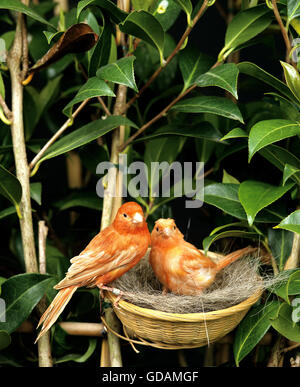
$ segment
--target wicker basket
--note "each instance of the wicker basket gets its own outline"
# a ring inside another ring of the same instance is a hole
[[[156,310],[140,307],[121,299],[118,304],[119,308],[113,308],[117,316],[122,323],[126,337],[119,336],[133,343],[137,343],[165,349],[176,349],[200,347],[219,340],[235,328],[243,318],[250,308],[260,297],[262,293],[262,289],[240,303],[231,307],[225,309],[203,313],[192,313],[184,314],[168,313]],[[110,292],[106,292],[106,296],[112,303],[116,300],[116,296]],[[104,318],[103,323],[111,330]],[[216,254],[209,255],[216,258]]]

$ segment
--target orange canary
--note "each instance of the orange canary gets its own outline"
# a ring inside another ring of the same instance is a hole
[[[208,257],[203,254],[193,245],[184,240],[184,237],[177,227],[173,219],[158,219],[155,223],[151,236],[151,242],[150,263],[155,274],[163,286],[163,293],[170,291],[177,294],[184,295],[193,295],[201,293],[204,289],[208,288],[213,282],[217,273],[222,269],[242,256],[250,253],[256,249],[251,247],[247,247],[236,251],[228,255],[219,263],[215,263]]]
[[[36,341],[46,332],[50,329],[64,309],[74,293],[78,288],[83,286],[91,288],[98,286],[100,289],[117,290],[104,286],[121,276],[139,262],[146,252],[150,243],[150,235],[141,206],[134,202],[127,202],[120,207],[112,224],[104,229],[94,237],[83,251],[79,255],[72,258],[70,262],[72,263],[68,270],[64,279],[57,284],[54,288],[60,290],[39,321],[38,327],[43,323],[42,328],[36,340]]]

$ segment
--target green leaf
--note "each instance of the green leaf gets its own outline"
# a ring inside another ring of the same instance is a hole
[[[247,216],[242,205],[241,204],[238,196],[239,186],[238,184],[230,184],[214,183],[208,185],[204,187],[204,202],[214,206],[231,215],[239,219],[247,220]],[[261,214],[257,214],[256,221],[259,222],[276,222],[276,219],[280,219],[282,217],[276,213],[269,208],[269,209],[262,210]]]
[[[300,5],[299,0],[288,0],[287,3],[287,11],[288,23],[289,23],[294,19],[300,16]]]
[[[28,16],[54,29],[56,29],[54,26],[42,17],[30,7],[27,6],[20,1],[18,0],[0,0],[0,9],[7,9],[13,11],[20,12],[27,15]]]
[[[83,85],[75,96],[67,105],[63,110],[63,113],[70,117],[71,117],[72,113],[72,109],[75,104],[84,101],[85,99],[100,96],[111,96],[115,97],[114,93],[104,81],[96,77],[88,78],[88,81]]]
[[[87,350],[83,355],[79,354],[68,354],[62,357],[55,360],[55,364],[57,364],[69,361],[74,361],[78,363],[83,363],[87,361],[94,352],[96,348],[97,344],[97,339],[95,338],[89,338],[89,345]]]
[[[238,74],[239,72],[238,67],[232,63],[227,63],[214,68],[208,71],[204,74],[197,78],[196,83],[199,87],[216,86],[228,91],[238,100],[237,87]]]
[[[9,346],[11,342],[11,338],[8,332],[4,330],[0,330],[0,351],[4,349]]]
[[[142,10],[140,11],[134,11],[128,15],[124,21],[119,25],[121,31],[127,34],[132,35],[143,40],[153,46],[158,50],[160,57],[160,61],[162,65],[163,61],[163,56],[164,40],[165,34],[163,29],[161,25],[157,19],[151,14]]]
[[[179,56],[179,67],[183,78],[184,84],[183,92],[195,83],[199,76],[209,70],[212,64],[212,60],[206,55],[203,53],[199,53],[198,50],[192,48],[189,46],[184,49],[185,50],[180,51]]]
[[[271,249],[274,258],[277,264],[280,271],[284,269],[285,264],[290,255],[293,243],[294,234],[288,231],[284,230],[277,230],[270,228],[268,230],[268,243]]]
[[[225,46],[221,51],[219,55],[219,59],[227,57],[229,53],[242,44],[248,41],[260,33],[264,30],[271,24],[272,18],[272,14],[270,10],[264,5],[254,7],[250,8],[244,11],[239,12],[232,20],[229,24],[226,32],[225,39]]]
[[[280,198],[289,190],[290,190],[293,185],[293,183],[283,187],[277,187],[266,183],[250,180],[248,180],[241,183],[239,187],[238,195],[241,203],[247,215],[247,219],[250,226],[252,225],[258,212]]]
[[[13,205],[12,207],[9,207],[1,211],[0,212],[0,219],[4,218],[15,213],[16,213],[16,209]]]
[[[183,9],[187,16],[187,23],[190,27],[191,25],[191,16],[193,9],[193,8],[192,4],[190,0],[174,0],[175,2],[176,3]]]
[[[275,300],[264,305],[261,305],[253,308],[248,312],[246,316],[238,326],[235,336],[234,340],[233,349],[235,361],[237,366],[238,366],[240,362],[259,342],[269,329],[271,325],[270,317],[271,318],[276,315],[278,310],[281,304]]]
[[[105,19],[102,14],[102,21],[103,27],[101,31],[101,35],[100,35],[96,44],[88,54],[89,61],[88,66],[88,73],[89,77],[95,76],[98,68],[105,65],[109,62],[112,45],[112,39],[114,39],[112,35],[113,31],[112,25],[109,21]]]
[[[286,303],[283,303],[280,308],[279,310],[278,317],[275,319],[271,319],[271,324],[274,329],[275,329],[282,335],[291,341],[300,342],[300,324],[293,322],[292,318],[293,308]]]
[[[230,131],[224,136],[222,137],[220,141],[222,141],[233,138],[248,138],[248,135],[243,129],[239,128],[235,128]]]
[[[6,311],[1,312],[6,314],[5,321],[0,323],[0,329],[5,330],[9,333],[11,333],[28,317],[33,309],[43,296],[45,293],[52,279],[47,275],[32,273],[28,273],[24,274],[19,274],[9,278],[3,284],[1,297],[5,300],[6,306]],[[4,316],[0,315],[0,320]]]
[[[78,20],[81,13],[84,8],[90,5],[94,5],[107,11],[111,17],[114,22],[118,24],[119,23],[123,21],[124,21],[128,14],[116,6],[112,1],[106,0],[83,0],[78,2],[77,9],[77,18]]]
[[[246,238],[247,239],[254,240],[259,239],[260,236],[257,233],[253,232],[249,232],[241,230],[228,230],[217,234],[211,235],[203,239],[203,248],[206,254],[209,249],[211,245],[211,244],[220,239],[230,237]]]
[[[241,183],[236,179],[236,178],[232,176],[228,173],[227,173],[225,169],[223,169],[223,174],[222,183],[227,184],[225,183],[239,184]]]
[[[300,124],[295,121],[286,120],[282,119],[274,119],[270,120],[264,120],[257,123],[251,128],[249,135],[249,163],[255,153],[261,149],[273,143],[292,136],[300,134]]]
[[[242,62],[237,65],[239,69],[240,73],[242,73],[248,75],[257,79],[271,86],[282,94],[293,102],[299,103],[298,102],[298,101],[288,87],[281,81],[275,77],[259,67],[257,65],[250,62]]]
[[[300,210],[296,210],[280,222],[281,223],[274,228],[279,228],[291,231],[300,234]]]
[[[7,170],[0,164],[0,194],[7,198],[15,207],[19,216],[20,216],[19,202],[20,202],[22,195],[22,188],[20,183],[18,179],[11,173]]]
[[[129,56],[118,60],[114,63],[109,64],[99,69],[96,74],[98,78],[127,86],[138,92],[138,90],[135,82],[133,62],[134,62],[135,58],[134,56]]]
[[[291,65],[282,61],[280,61],[281,64],[283,68],[286,82],[289,88],[297,99],[300,101],[300,76],[298,71]]]
[[[41,200],[42,188],[42,184],[39,182],[35,182],[37,183],[31,183],[30,186],[30,195],[32,199],[36,201],[40,206],[41,204]]]
[[[101,210],[102,206],[101,200],[100,199],[95,193],[85,192],[74,192],[66,197],[66,198],[60,200],[54,203],[54,206],[58,208],[61,211],[71,208],[76,207],[83,207],[96,210]]]
[[[288,277],[287,280],[282,281],[283,283],[279,286],[275,286],[275,288],[270,290],[282,298],[290,305],[290,301],[289,296],[294,295],[299,295],[300,293],[300,270],[298,269],[292,269],[290,270],[286,270],[284,273],[290,272]]]
[[[31,175],[33,176],[36,172],[40,164],[44,161],[63,154],[69,151],[79,147],[88,143],[102,136],[112,130],[121,125],[127,125],[132,127],[137,128],[135,124],[131,121],[124,117],[120,116],[109,116],[104,120],[100,119],[95,121],[93,121],[86,125],[61,138],[48,148],[43,157],[39,161],[36,165]]]
[[[290,152],[284,148],[274,145],[270,145],[265,148],[259,151],[260,154],[279,169],[279,170],[284,171],[284,168],[287,163],[293,165],[298,168],[300,168],[300,160]],[[296,173],[295,175],[291,175],[291,177],[298,185],[300,184],[300,180],[297,175]]]
[[[132,0],[132,3],[134,10],[141,10],[148,11],[153,2],[153,0]]]
[[[189,113],[210,113],[226,117],[235,120],[237,120],[243,123],[243,118],[240,111],[234,102],[226,98],[221,97],[209,96],[200,96],[187,99],[180,101],[172,107],[172,109],[180,112]]]
[[[198,138],[201,138],[217,142],[220,140],[221,135],[219,131],[213,127],[210,123],[203,121],[203,122],[191,125],[183,124],[170,124],[162,127],[151,134],[135,140],[135,142],[143,142],[159,137],[178,136]]]
[[[300,168],[297,168],[289,164],[285,164],[285,165],[283,173],[283,180],[282,185],[285,185],[286,181],[294,175],[298,175],[296,177],[298,182],[300,183]]]

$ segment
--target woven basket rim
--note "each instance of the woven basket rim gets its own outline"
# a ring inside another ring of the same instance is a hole
[[[172,313],[146,308],[140,307],[122,299],[118,302],[118,306],[124,310],[138,315],[144,317],[150,318],[154,320],[158,320],[174,322],[195,322],[212,320],[216,320],[242,311],[249,308],[251,306],[258,300],[263,292],[263,288],[261,288],[244,301],[231,307],[214,311],[198,313],[188,313],[184,314],[176,313]],[[107,297],[113,302],[118,298],[110,292],[105,291]]]

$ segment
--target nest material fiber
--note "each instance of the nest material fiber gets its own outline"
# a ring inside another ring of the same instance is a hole
[[[170,313],[195,313],[208,312],[227,308],[239,304],[261,289],[269,287],[273,285],[278,281],[272,277],[261,278],[258,274],[260,263],[259,258],[252,256],[242,258],[231,264],[219,272],[213,284],[200,295],[187,296],[185,295],[177,295],[173,293],[162,294],[162,286],[156,277],[149,263],[148,254],[133,268],[117,280],[113,282],[112,286],[124,292],[122,299],[140,307],[152,309]]]

